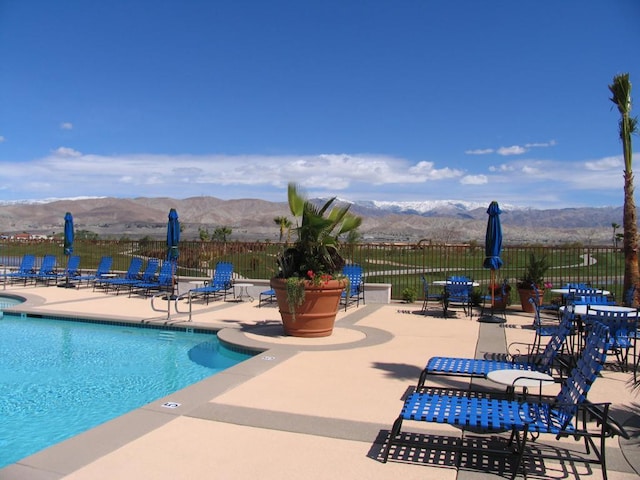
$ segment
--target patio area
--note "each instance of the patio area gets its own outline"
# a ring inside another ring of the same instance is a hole
[[[507,324],[480,323],[459,311],[445,319],[436,305],[423,315],[420,303],[371,304],[339,311],[336,328],[331,338],[297,339],[283,336],[276,304],[258,306],[258,301],[195,303],[190,323],[187,315],[154,311],[148,298],[92,292],[90,288],[73,289],[11,286],[1,293],[22,295],[28,302],[12,310],[43,315],[112,319],[140,323],[170,324],[219,329],[222,340],[259,352],[255,357],[226,371],[0,470],[0,479],[55,480],[215,478],[254,479],[306,478],[438,479],[510,478],[510,464],[504,460],[415,451],[408,460],[381,463],[381,453],[388,431],[401,409],[404,395],[412,390],[429,356],[481,357],[488,353],[504,353],[511,342],[531,342],[535,333],[530,328],[532,317],[513,305],[507,312]],[[638,478],[640,446],[640,402],[628,383],[632,375],[607,366],[588,394],[592,402],[612,402],[612,415],[627,428],[632,440],[622,441],[617,437],[607,440],[608,475],[611,480]],[[599,469],[572,459],[561,461],[529,462],[528,478],[602,478]],[[427,423],[410,425],[412,431],[447,439],[460,437],[460,429]],[[572,458],[583,451],[583,443],[544,435],[537,443],[571,453]],[[466,389],[469,379],[439,377],[430,384]],[[555,395],[557,384],[543,388],[545,394]],[[166,401],[181,404],[171,410],[162,406]],[[473,381],[489,387],[489,381]]]

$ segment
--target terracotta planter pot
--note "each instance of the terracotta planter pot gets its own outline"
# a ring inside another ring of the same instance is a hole
[[[332,280],[317,286],[307,281],[305,287],[305,299],[302,305],[295,307],[295,318],[290,309],[287,298],[286,284],[284,279],[272,278],[270,284],[275,291],[276,297],[284,328],[285,333],[291,336],[312,338],[330,336],[333,330],[342,292],[345,286],[345,282],[340,280]]]
[[[522,310],[528,313],[534,313],[535,311],[534,306],[529,302],[529,298],[535,298],[535,291],[527,289],[518,289],[520,297]],[[538,302],[540,306],[542,303],[544,292],[543,290],[539,290],[539,298]]]

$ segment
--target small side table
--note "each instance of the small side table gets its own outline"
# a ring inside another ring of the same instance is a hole
[[[248,288],[255,286],[251,283],[236,283],[233,285],[234,289],[234,295],[237,300],[242,302],[244,298],[247,298],[250,302],[254,302],[254,298],[249,294]],[[238,292],[236,295],[236,286],[238,288]]]
[[[542,372],[516,369],[504,369],[502,370],[496,370],[492,371],[487,374],[487,379],[496,383],[507,386],[507,392],[515,397],[515,388],[519,387],[523,388],[523,394],[527,395],[527,389],[537,387],[541,390],[541,387],[551,385],[555,383],[554,377]]]

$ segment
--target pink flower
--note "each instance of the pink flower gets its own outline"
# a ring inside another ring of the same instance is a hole
[[[552,283],[550,282],[546,282],[545,281],[544,286],[546,289],[550,289],[552,287]]]
[[[311,279],[313,280],[315,276],[315,273],[311,270],[310,269],[307,273],[307,276]]]

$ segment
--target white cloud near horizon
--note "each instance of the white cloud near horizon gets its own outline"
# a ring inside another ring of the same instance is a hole
[[[62,146],[51,152],[49,156],[27,162],[4,162],[0,174],[0,200],[36,200],[44,198],[67,198],[73,196],[153,197],[166,196],[177,198],[209,194],[220,198],[256,198],[284,202],[283,192],[288,181],[296,181],[312,195],[337,195],[354,200],[383,200],[402,201],[453,198],[475,201],[497,198],[517,205],[538,204],[548,197],[541,192],[555,190],[556,200],[565,205],[588,204],[591,199],[589,193],[622,190],[622,156],[615,156],[571,162],[549,160],[519,159],[492,166],[481,166],[469,171],[446,166],[440,168],[435,161],[412,162],[406,159],[376,154],[330,154],[297,156],[257,155],[173,155],[155,154],[105,155],[85,154],[73,148]],[[358,191],[359,198],[349,197]]]
[[[463,152],[468,155],[484,155],[496,153],[503,156],[520,155],[528,152],[533,148],[545,148],[555,146],[557,141],[551,140],[547,142],[543,142],[527,143],[523,145],[502,146],[498,148],[490,148],[470,149]]]

